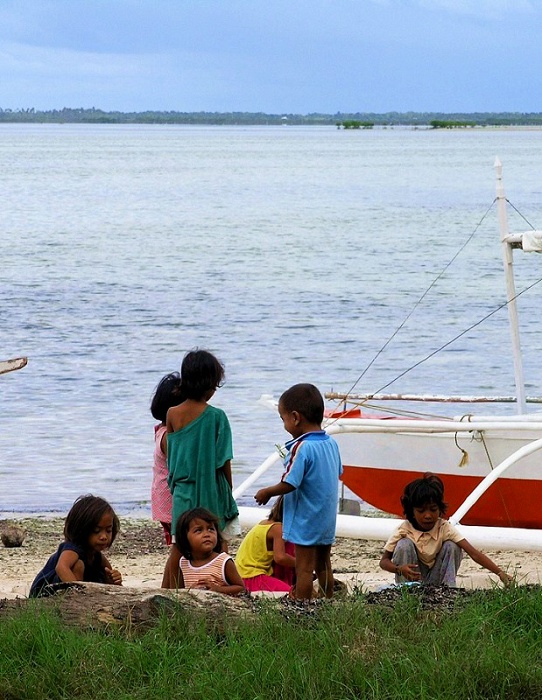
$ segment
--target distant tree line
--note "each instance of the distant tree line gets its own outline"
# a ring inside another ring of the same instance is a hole
[[[430,125],[432,128],[439,129],[445,128],[447,129],[458,128],[462,128],[473,127],[477,125],[475,121],[468,121],[446,120],[437,120],[435,119],[430,121]]]
[[[343,122],[336,122],[337,128],[352,129],[372,129],[374,126],[374,122],[365,121],[349,120],[344,120]]]
[[[367,113],[343,113],[327,114],[323,113],[295,114],[269,114],[261,112],[206,112],[150,111],[134,112],[106,111],[95,108],[64,108],[56,110],[37,110],[33,108],[16,109],[0,108],[0,122],[122,124],[179,124],[222,125],[278,125],[282,124],[303,125],[334,125],[347,129],[370,128],[374,125],[379,126],[392,126],[399,125],[441,128],[454,128],[470,126],[542,126],[542,113],[521,113],[517,112],[489,113],[459,113],[407,112]]]

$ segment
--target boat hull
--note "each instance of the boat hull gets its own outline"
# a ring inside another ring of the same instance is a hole
[[[369,504],[380,510],[402,516],[400,498],[406,484],[429,471],[442,477],[445,487],[445,499],[448,505],[447,517],[451,516],[475,488],[494,468],[519,449],[540,436],[517,429],[508,431],[486,431],[460,435],[456,433],[420,434],[405,432],[387,434],[356,432],[335,435],[340,447],[344,466],[343,481],[348,488]],[[490,487],[461,519],[462,524],[476,526],[526,528],[542,528],[542,452],[538,451],[519,461]]]

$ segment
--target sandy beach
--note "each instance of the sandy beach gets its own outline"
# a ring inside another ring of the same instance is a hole
[[[8,522],[23,528],[26,534],[21,547],[6,547],[0,544],[0,599],[7,598],[25,597],[35,576],[62,540],[63,519],[40,517],[0,522],[0,532]],[[164,542],[160,525],[148,519],[121,519],[121,530],[108,555],[113,565],[122,572],[124,585],[148,588],[160,587],[164,564],[168,554],[168,548]],[[346,582],[349,588],[358,587],[365,591],[374,591],[384,585],[393,583],[393,576],[381,570],[378,565],[383,543],[360,540],[339,538],[332,551],[332,561],[336,577]],[[542,552],[484,550],[492,559],[511,574],[515,574],[519,584],[540,584],[542,580]],[[470,589],[492,587],[497,581],[497,577],[483,569],[466,557],[461,566],[458,577],[458,586]],[[235,553],[241,538],[232,542],[231,553]]]

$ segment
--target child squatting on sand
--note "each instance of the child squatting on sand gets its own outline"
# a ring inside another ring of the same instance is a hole
[[[265,504],[274,496],[284,495],[283,510],[283,538],[295,545],[296,584],[292,594],[296,600],[309,600],[313,595],[313,574],[316,573],[320,589],[327,598],[332,597],[334,584],[330,556],[331,546],[335,540],[339,479],[342,469],[338,445],[321,427],[324,411],[324,401],[319,391],[313,384],[296,384],[282,394],[279,400],[278,410],[286,431],[294,438],[286,443],[287,454],[284,461],[285,471],[280,482],[276,485],[260,489],[253,498],[261,505]]]
[[[122,577],[119,571],[113,569],[104,553],[111,545],[119,532],[119,520],[109,503],[102,498],[87,494],[77,499],[66,517],[64,527],[64,540],[36,577],[29,592],[29,598],[50,595],[54,590],[51,586],[56,583],[79,581],[122,585]]]
[[[444,500],[444,484],[438,476],[428,473],[422,477],[411,482],[405,487],[401,502],[406,520],[401,523],[385,544],[380,566],[384,570],[395,574],[395,583],[416,582],[437,586],[456,587],[456,577],[464,552],[479,565],[496,574],[506,586],[514,580],[487,556],[468,542],[459,531],[444,518],[447,506]]]
[[[203,589],[234,596],[244,591],[244,585],[231,556],[222,550],[222,538],[218,525],[218,518],[207,510],[203,508],[194,508],[182,514],[178,520],[175,532],[175,546],[181,553],[178,570],[172,573],[170,588]]]

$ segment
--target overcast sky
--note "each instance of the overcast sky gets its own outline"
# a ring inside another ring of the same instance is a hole
[[[542,0],[0,0],[0,108],[28,108],[97,107],[105,110],[250,111],[272,113],[426,111],[462,112],[485,111],[542,112]]]

